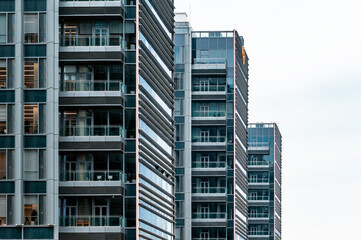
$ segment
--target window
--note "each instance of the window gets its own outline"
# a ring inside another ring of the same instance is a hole
[[[174,105],[175,109],[174,112],[175,110],[174,114],[177,116],[178,115],[184,115],[183,108],[183,99],[175,99]]]
[[[6,134],[7,132],[7,128],[6,124],[7,122],[7,118],[6,105],[0,105],[0,134]]]
[[[13,43],[14,41],[14,14],[0,14],[0,43]]]
[[[45,20],[46,15],[44,14],[25,14],[24,17],[24,43],[40,43],[45,42],[46,34],[46,18]]]
[[[44,59],[38,59],[34,58],[36,59],[25,59],[24,62],[24,82],[25,88],[44,88],[46,85],[46,60]]]
[[[24,225],[43,225],[45,221],[45,196],[31,195],[27,195],[25,196],[24,197]]]
[[[183,85],[184,73],[183,73],[178,72],[174,73],[174,75],[175,87],[174,85],[175,90],[181,90],[185,87]]]
[[[25,104],[24,107],[24,130],[25,134],[34,134],[45,133],[46,126],[45,125],[45,105],[43,104],[35,105],[37,104]]]
[[[14,86],[14,61],[16,60],[12,59],[6,59],[8,60],[3,59],[5,60],[0,60],[0,89],[11,88],[15,87]]]
[[[27,180],[37,180],[45,178],[45,150],[25,150],[24,153],[24,179]]]
[[[177,124],[176,123],[175,128],[176,141],[184,141],[184,124]]]
[[[2,225],[6,225],[7,223],[7,200],[5,195],[0,195],[0,226]]]

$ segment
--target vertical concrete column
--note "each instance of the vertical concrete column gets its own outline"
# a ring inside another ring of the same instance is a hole
[[[45,167],[47,184],[46,207],[46,223],[54,226],[54,239],[59,239],[58,205],[59,171],[59,160],[58,162],[59,154],[58,150],[59,138],[59,121],[58,117],[59,108],[58,110],[59,88],[59,76],[58,72],[59,66],[59,39],[58,35],[59,17],[59,0],[47,0],[46,29],[47,34],[46,37],[47,54],[46,59],[46,89],[47,93],[46,114],[46,134],[47,138],[46,161],[46,169]]]
[[[191,35],[191,28],[188,29],[188,34],[185,35],[185,49],[184,80],[184,89],[185,93],[184,100],[184,113],[185,117],[184,128],[184,138],[185,142],[184,155],[184,166],[185,170],[184,179],[184,190],[185,194],[184,209],[184,217],[185,221],[184,230],[184,240],[192,240],[192,234],[191,230],[192,226],[192,141],[191,143],[192,135],[192,127],[191,123],[192,111],[192,77],[191,73],[192,65],[192,58],[191,60],[192,52],[192,48],[191,44],[192,40]]]
[[[15,125],[14,129],[15,139],[15,145],[14,174],[15,180],[14,215],[14,223],[19,225],[24,223],[23,216],[23,131],[24,127],[23,106],[23,68],[24,62],[23,55],[23,27],[24,23],[23,18],[23,1],[17,0],[19,1],[15,1]]]

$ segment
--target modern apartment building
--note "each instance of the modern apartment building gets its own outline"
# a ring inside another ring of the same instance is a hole
[[[248,114],[248,58],[245,51],[243,38],[238,35],[237,31],[193,31],[187,19],[186,14],[177,14],[174,40],[175,44],[175,118],[176,140],[175,144],[176,160],[176,238],[182,240],[218,239],[239,240],[247,239],[248,228],[247,217],[248,213],[247,202],[247,136]]]
[[[248,130],[248,139],[249,143],[248,150],[248,169],[249,191],[248,199],[249,205],[249,240],[278,240],[282,239],[281,216],[282,216],[281,205],[281,186],[282,182],[281,178],[282,168],[282,138],[279,130],[277,124],[273,123],[258,123],[254,124],[250,124]]]
[[[173,107],[174,101],[173,78],[173,47],[174,11],[173,0],[21,0],[0,0],[0,206],[0,239],[175,239],[174,160]]]

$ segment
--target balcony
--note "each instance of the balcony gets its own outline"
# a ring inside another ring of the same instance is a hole
[[[250,213],[249,216],[249,220],[268,220],[269,218],[269,213]]]
[[[253,196],[249,195],[248,197],[248,201],[257,202],[268,202],[270,200],[269,196]]]
[[[206,194],[224,195],[226,194],[226,187],[210,187],[206,188],[198,187],[193,187],[192,189],[192,193],[197,194]]]
[[[64,216],[59,218],[59,225],[62,227],[112,227],[121,226],[119,227],[124,227],[124,218],[121,216]]]
[[[226,136],[193,136],[192,139],[192,144],[195,145],[201,145],[199,146],[206,145],[225,145],[226,141]]]
[[[269,232],[270,231],[265,231],[259,230],[261,231],[250,231],[249,233],[249,237],[268,237],[270,235]]]
[[[225,119],[226,115],[226,112],[224,111],[193,111],[192,114],[192,118],[195,120],[199,120],[203,119],[210,120],[213,118],[219,119],[220,118]]]
[[[200,212],[193,212],[192,215],[192,219],[195,220],[199,220],[203,221],[207,220],[212,221],[216,220],[225,221],[226,219],[226,213],[220,212],[204,212],[206,213]]]
[[[99,37],[92,35],[78,35],[76,36],[61,36],[60,39],[60,46],[63,47],[91,47],[112,46],[119,46],[123,48],[124,44],[122,35],[111,36],[105,37]]]
[[[125,176],[124,178],[124,173],[121,171],[100,171],[94,170],[96,171],[65,171],[60,173],[60,181],[120,181],[124,182]]]
[[[265,160],[249,160],[248,163],[248,167],[251,168],[266,168],[270,167],[272,163],[269,162]]]
[[[269,142],[249,142],[248,145],[248,150],[251,151],[269,151],[270,147],[270,146]]]
[[[73,136],[81,137],[86,136],[86,137],[93,136],[118,136],[123,137],[125,136],[124,131],[125,131],[123,127],[121,126],[103,125],[100,125],[96,126],[69,126],[64,128],[64,127],[60,129],[60,136],[68,137]]]
[[[60,90],[64,92],[77,92],[81,91],[85,92],[96,91],[115,91],[119,92],[120,91],[123,95],[126,91],[126,87],[122,81],[120,80],[103,80],[105,81],[99,80],[64,80],[66,81],[61,81],[60,86]]]
[[[205,169],[212,168],[225,168],[227,167],[227,163],[225,162],[192,162],[192,168],[207,168]]]
[[[252,184],[257,185],[268,185],[269,183],[269,178],[249,178],[248,181],[251,186],[251,184],[254,185]]]

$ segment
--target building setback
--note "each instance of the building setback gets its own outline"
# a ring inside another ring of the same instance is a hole
[[[181,240],[200,239],[232,239],[240,240],[247,239],[248,228],[247,223],[248,210],[247,205],[247,135],[248,113],[248,58],[245,51],[243,38],[238,35],[237,31],[193,31],[187,19],[186,14],[177,14],[174,40],[175,46],[175,118],[176,140],[175,144],[176,176],[176,238]]]
[[[0,238],[15,239],[174,239],[175,218],[174,183],[175,175],[173,161],[174,144],[173,121],[174,92],[173,87],[173,49],[174,13],[173,0],[114,0],[110,1],[60,0],[0,0],[0,206]]]
[[[281,178],[282,168],[282,138],[279,130],[277,124],[273,123],[258,123],[254,124],[250,124],[248,130],[248,137],[249,141],[248,152],[248,169],[249,191],[248,199],[249,205],[249,240],[281,240],[281,217],[282,213],[281,208],[281,186],[282,182]]]

